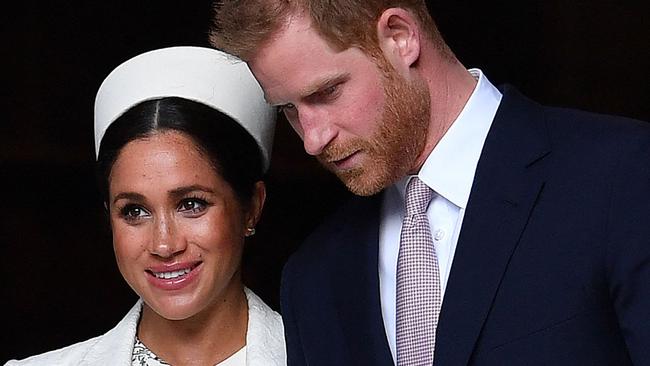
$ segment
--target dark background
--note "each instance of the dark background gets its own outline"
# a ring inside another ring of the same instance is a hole
[[[74,0],[63,2],[28,1],[12,2],[14,11],[3,10],[3,45],[2,122],[0,128],[0,158],[1,200],[0,233],[2,296],[0,362],[53,349],[100,334],[113,327],[137,298],[122,279],[114,262],[110,233],[94,183],[93,112],[94,95],[103,78],[118,64],[144,51],[166,46],[187,45],[206,46],[211,10],[210,1],[120,0],[97,2]],[[536,0],[532,1],[452,2],[431,4],[431,10],[452,49],[467,67],[480,67],[494,84],[509,82],[534,99],[544,103],[650,120],[649,29],[647,2],[592,0]],[[266,211],[245,256],[245,282],[273,307],[278,308],[279,273],[285,260],[318,221],[349,195],[336,180],[302,152],[302,146],[285,122],[280,119],[268,182],[269,195]]]

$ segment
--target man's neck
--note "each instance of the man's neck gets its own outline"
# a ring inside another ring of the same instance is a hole
[[[431,68],[430,71],[423,74],[429,88],[430,96],[430,121],[425,145],[422,152],[416,161],[416,165],[411,173],[416,174],[422,166],[429,155],[448,130],[464,108],[477,84],[477,80],[465,68],[460,62],[450,63],[447,61],[441,61],[436,68]]]

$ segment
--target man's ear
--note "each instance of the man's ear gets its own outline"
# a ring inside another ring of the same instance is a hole
[[[419,24],[413,14],[407,10],[402,8],[389,8],[382,13],[377,23],[378,38],[380,47],[388,61],[399,71],[403,68],[407,69],[413,65],[419,59],[421,48],[421,32]]]

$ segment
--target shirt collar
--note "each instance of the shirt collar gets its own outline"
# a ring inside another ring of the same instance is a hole
[[[490,82],[480,69],[470,69],[469,71],[478,82],[463,109],[448,130],[429,155],[417,176],[439,195],[445,198],[460,208],[466,208],[474,178],[476,168],[485,140],[502,97],[501,93]],[[412,176],[407,176],[400,180],[396,185],[401,197],[404,197],[406,184]]]

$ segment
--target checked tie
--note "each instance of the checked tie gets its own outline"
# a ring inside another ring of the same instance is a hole
[[[397,269],[396,308],[396,328],[397,366],[430,366],[433,362],[435,343],[435,335],[441,304],[441,292],[437,257],[426,212],[427,207],[433,196],[433,191],[415,176],[409,182],[406,189],[406,211],[401,230]]]

